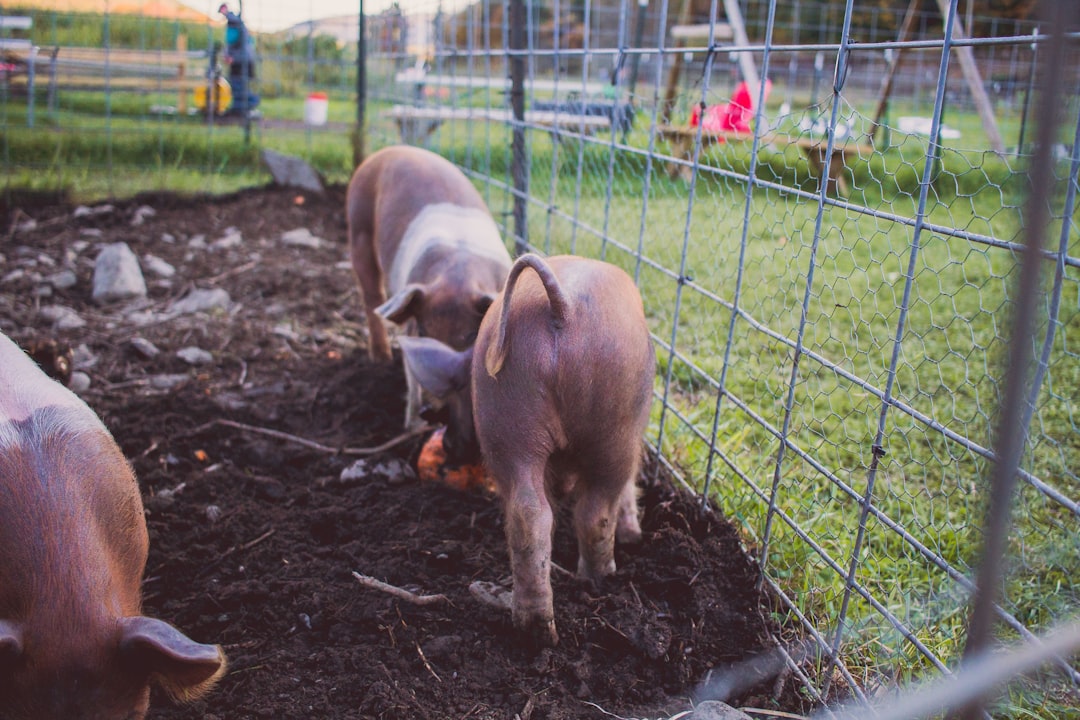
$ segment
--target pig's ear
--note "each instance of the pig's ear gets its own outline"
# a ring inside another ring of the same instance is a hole
[[[409,370],[422,387],[434,396],[441,399],[467,386],[471,369],[472,349],[456,351],[447,345],[432,338],[401,336],[398,340],[406,364]]]
[[[424,286],[417,284],[411,283],[375,309],[375,313],[385,319],[398,325],[402,325],[417,313],[418,307],[424,296]]]
[[[0,668],[4,668],[9,666],[15,662],[22,654],[22,632],[20,627],[11,621],[0,620]]]
[[[478,297],[475,302],[475,306],[478,313],[482,318],[485,315],[487,311],[493,303],[496,297],[494,294],[485,294]]]
[[[132,667],[146,672],[159,682],[162,688],[173,697],[181,701],[192,700],[207,692],[225,672],[226,662],[224,654],[218,646],[197,643],[172,626],[160,620],[140,616],[123,618],[119,621],[121,634],[119,648],[122,656]]]

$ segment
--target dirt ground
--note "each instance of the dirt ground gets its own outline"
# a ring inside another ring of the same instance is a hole
[[[463,492],[416,479],[413,469],[423,437],[412,438],[371,456],[342,476],[359,459],[333,450],[378,446],[402,434],[404,380],[399,366],[375,366],[366,358],[364,321],[345,249],[343,187],[320,196],[271,187],[213,199],[153,195],[90,211],[54,200],[16,196],[0,217],[0,329],[25,346],[51,338],[75,349],[75,369],[91,379],[81,394],[104,420],[135,467],[143,493],[152,546],[145,581],[145,612],[173,623],[196,640],[222,644],[229,658],[229,672],[210,696],[184,707],[156,695],[152,718],[532,718],[669,717],[690,707],[699,684],[768,651],[771,616],[735,529],[665,482],[643,483],[643,545],[617,550],[618,572],[597,589],[561,571],[552,574],[560,645],[537,652],[522,648],[505,614],[480,604],[467,591],[472,580],[508,584],[509,569],[498,500],[480,490]],[[93,264],[102,244],[123,241],[141,258],[150,253],[174,266],[174,276],[147,271],[147,300],[102,307],[91,302]],[[750,669],[736,674],[724,699],[735,706],[804,712],[793,680]],[[449,602],[419,607],[357,583],[353,570],[420,593],[444,593]],[[226,289],[228,305],[208,312],[179,314],[175,304],[196,289]],[[576,553],[568,522],[557,530],[554,560],[561,568],[576,568]],[[287,245],[281,235],[302,227],[322,241]],[[193,346],[210,353],[210,361],[192,365],[176,352]],[[264,427],[314,442],[310,446],[250,429]],[[74,285],[55,279],[64,268],[74,269]]]

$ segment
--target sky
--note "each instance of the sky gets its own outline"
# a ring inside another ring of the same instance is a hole
[[[308,20],[345,15],[357,15],[361,0],[243,0],[243,16],[246,24],[255,31],[266,32],[278,31]],[[180,0],[186,5],[213,17],[217,17],[217,9],[223,0]],[[398,0],[403,9],[422,11],[435,8],[438,0]],[[394,0],[364,0],[364,15],[376,14],[390,7]],[[240,0],[225,0],[235,13],[239,8]],[[455,3],[444,3],[445,6]]]

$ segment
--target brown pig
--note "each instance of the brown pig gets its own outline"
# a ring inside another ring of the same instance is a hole
[[[207,691],[225,670],[225,659],[219,647],[196,643],[168,623],[141,615],[141,582],[147,557],[148,539],[142,504],[134,475],[115,442],[93,411],[75,395],[47,376],[7,337],[0,333],[0,719],[9,720],[138,720],[146,715],[152,681],[180,700],[192,699]]]
[[[429,151],[409,146],[392,146],[372,154],[358,167],[349,184],[346,206],[351,257],[367,315],[372,359],[390,361],[391,353],[383,320],[405,326],[407,335],[431,337],[461,352],[472,345],[484,314],[503,285],[512,262],[484,200],[466,176],[449,161]],[[462,460],[475,449],[462,446],[459,419],[451,415],[443,444],[450,460]],[[420,387],[406,366],[408,390],[405,426],[413,426],[419,421]]]
[[[424,386],[443,391],[471,383],[471,398],[478,441],[503,503],[513,578],[513,623],[543,645],[557,644],[550,577],[554,502],[567,496],[573,504],[573,522],[579,550],[578,575],[595,580],[615,571],[614,542],[635,542],[641,538],[634,485],[651,404],[655,359],[639,293],[630,277],[615,265],[568,255],[545,259],[527,254],[513,264],[503,294],[497,298],[481,326],[474,349],[460,353],[427,340],[413,339],[401,344],[407,360]]]

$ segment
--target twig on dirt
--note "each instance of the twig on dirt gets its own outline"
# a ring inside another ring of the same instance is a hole
[[[598,621],[602,625],[610,630],[619,636],[625,641],[633,646],[633,641],[623,632],[598,615],[594,615],[593,619]]]
[[[428,661],[419,643],[414,641],[418,654],[424,666],[428,671],[439,683],[443,682],[439,676],[434,670]]]
[[[352,574],[363,586],[373,589],[379,590],[399,599],[415,605],[424,606],[445,602],[449,600],[444,594],[426,595],[420,595],[360,573],[352,570]]]
[[[748,707],[738,708],[746,714],[759,715],[770,717],[783,718],[789,720],[807,720],[806,716],[780,711]]]
[[[550,564],[552,569],[568,577],[573,577],[574,573],[562,567],[556,563],[552,562]]]
[[[246,543],[238,547],[238,550],[247,550],[261,543],[276,533],[276,529],[272,528],[253,540]]]
[[[237,387],[242,387],[246,378],[248,370],[248,366],[246,362],[241,358],[235,358],[240,363],[241,367],[241,372],[235,384]]]
[[[377,446],[360,448],[342,448],[329,446],[294,435],[269,428],[261,427],[219,418],[199,426],[185,433],[184,436],[196,435],[217,425],[222,425],[248,432],[260,434],[301,445],[307,448],[327,453],[351,456],[366,456],[373,455],[386,451],[415,437],[431,430],[430,426],[426,425],[409,430],[394,438]]]
[[[510,611],[512,606],[512,592],[494,583],[483,581],[474,581],[469,586],[469,591],[473,598],[482,604],[500,611]]]
[[[158,440],[154,440],[151,445],[139,454],[138,458],[143,459],[158,448],[160,444]]]
[[[105,385],[105,389],[109,391],[134,387],[142,387],[150,384],[150,378],[139,378]]]
[[[629,587],[634,597],[637,606],[640,611],[643,611],[644,609],[641,599],[633,583],[634,582],[629,582]]]
[[[238,551],[245,551],[263,542],[276,533],[276,529],[272,528],[256,538],[241,545],[233,545],[227,549],[211,562],[204,566],[197,576],[200,577],[217,567],[227,558]]]
[[[586,705],[590,706],[598,710],[607,716],[615,718],[618,720],[641,720],[643,719],[627,718],[608,711],[597,704],[590,701],[581,701]],[[681,720],[685,718],[689,718],[695,712],[692,710],[686,710],[678,713],[664,720]]]
[[[218,274],[209,278],[202,280],[203,283],[210,284],[215,284],[231,276],[240,274],[257,266],[260,261],[254,260]]]

